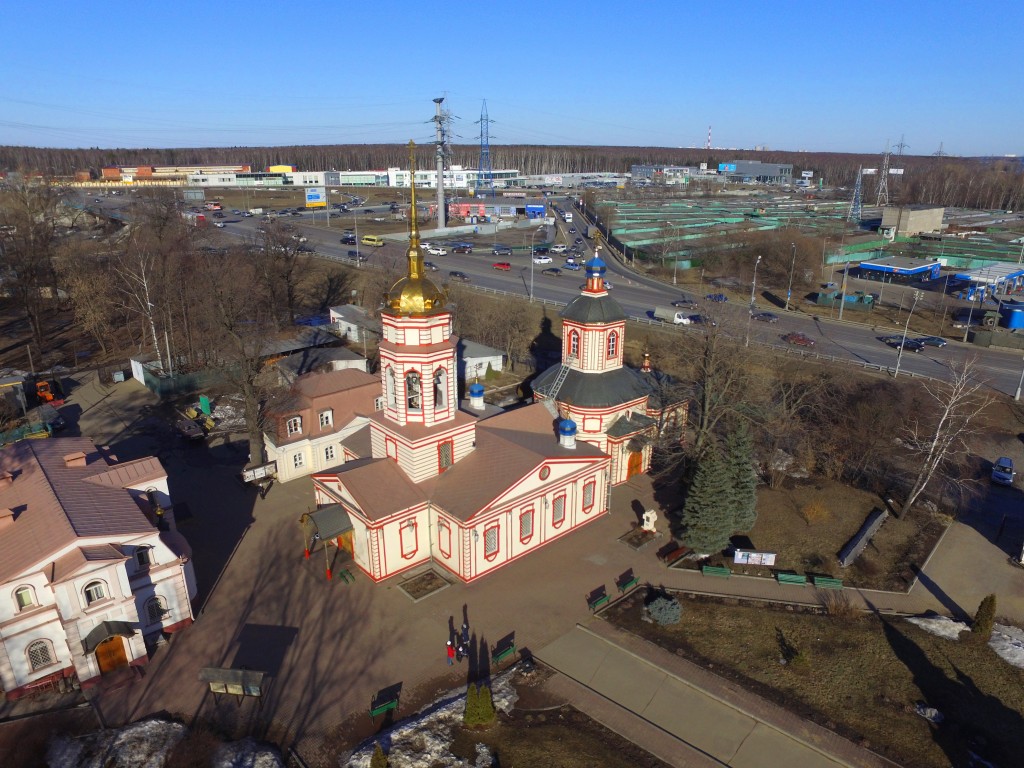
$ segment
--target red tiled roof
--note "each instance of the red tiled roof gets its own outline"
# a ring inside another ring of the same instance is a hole
[[[394,461],[387,459],[358,459],[343,465],[337,473],[337,476],[354,498],[369,520],[379,520],[425,501],[426,497],[422,489],[410,480]]]
[[[138,535],[153,532],[153,527],[127,492],[114,481],[120,479],[129,484],[152,481],[167,475],[154,459],[128,463],[119,471],[108,463],[88,438],[60,437],[46,440],[25,440],[0,449],[0,472],[9,472],[14,478],[10,485],[0,488],[0,507],[15,510],[15,521],[0,530],[0,581],[8,578],[38,562],[44,561],[55,552],[82,538]],[[77,452],[85,453],[85,466],[67,468],[63,457]]]

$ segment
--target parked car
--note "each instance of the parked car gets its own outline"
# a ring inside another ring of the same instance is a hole
[[[947,345],[947,340],[941,337],[933,336],[923,336],[914,340],[926,346],[933,346],[939,348],[941,348]]]
[[[511,271],[511,264],[508,262],[498,262],[493,264],[492,263],[492,268],[497,270],[506,271]]]
[[[1014,466],[1012,459],[1008,457],[1000,457],[993,465],[991,476],[991,481],[997,484],[1011,486],[1013,483],[1015,473]]]
[[[794,345],[812,347],[815,345],[815,340],[803,333],[799,332],[792,332],[783,336],[783,340],[790,344]]]
[[[564,253],[568,250],[568,246],[564,244],[558,244],[551,247],[550,250],[551,253]]]
[[[575,238],[574,243],[576,245],[581,245],[585,242],[584,241],[582,237],[579,237]]]
[[[533,263],[538,264],[548,264],[553,262],[552,257],[545,255],[535,255],[533,258]]]
[[[697,304],[691,300],[685,299],[677,300],[671,302],[671,306],[677,308],[694,310],[698,308]]]
[[[428,253],[433,256],[443,256],[447,255],[447,250],[441,247],[432,247],[428,249]]]
[[[356,237],[353,235],[346,235],[340,239],[340,243],[344,245],[355,245],[357,241]]]
[[[713,327],[717,327],[717,322],[705,315],[699,314],[694,314],[689,317],[689,323],[683,323],[686,324],[704,324]]]
[[[432,271],[438,271],[438,266],[432,262],[428,261],[425,261],[424,264],[425,269]]]
[[[512,256],[512,250],[510,247],[502,246],[494,246],[492,250],[492,255],[497,256]]]
[[[773,313],[764,311],[762,312],[756,312],[751,315],[754,320],[773,324],[778,322],[779,317]]]
[[[297,252],[302,253],[315,253],[315,248],[303,244],[298,246]]]
[[[549,248],[544,246],[538,246],[534,248],[533,253],[536,255],[543,255],[549,253]]]
[[[452,253],[465,254],[473,254],[473,248],[466,246],[457,246],[452,249]]]
[[[470,282],[470,277],[463,272],[459,271],[449,271],[449,279],[465,282]]]
[[[570,227],[567,231],[571,234],[575,234],[577,233],[577,229],[574,227]]]
[[[556,277],[560,277],[562,273],[561,269],[552,267],[542,270],[541,274],[544,275]]]
[[[573,261],[567,261],[563,266],[564,270],[574,271],[578,271],[582,269],[581,265]]]
[[[890,346],[898,350],[902,348],[903,351],[909,351],[919,353],[923,351],[925,347],[925,345],[913,339],[902,340],[902,338],[898,338],[888,342]]]
[[[714,303],[724,303],[728,301],[728,297],[722,293],[713,293],[705,296],[705,299]]]

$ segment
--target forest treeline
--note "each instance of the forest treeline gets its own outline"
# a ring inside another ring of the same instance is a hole
[[[254,170],[277,164],[293,164],[301,170],[360,170],[407,166],[407,147],[397,144],[370,144],[366,145],[330,145],[157,149],[67,149],[9,146],[0,147],[0,170],[43,174],[54,177],[71,177],[75,172],[88,170],[96,177],[103,166],[249,164]],[[598,172],[627,172],[634,163],[697,166],[704,161],[714,168],[720,163],[738,159],[749,159],[775,163],[792,163],[795,177],[807,169],[831,186],[853,187],[859,168],[881,168],[881,155],[833,153],[606,146],[497,145],[490,147],[493,168],[516,168],[524,175]],[[903,176],[890,176],[890,199],[897,202],[991,209],[1016,209],[1024,207],[1024,164],[1020,158],[975,158],[909,155],[891,158],[891,168],[904,168]],[[480,160],[478,145],[454,145],[450,163],[475,168]],[[433,168],[433,147],[425,144],[419,148],[418,165]],[[873,190],[878,177],[865,176],[865,202],[874,202]]]

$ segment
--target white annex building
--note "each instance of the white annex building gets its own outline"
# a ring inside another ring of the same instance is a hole
[[[196,590],[190,551],[183,537],[174,530],[165,469],[152,457],[121,463],[85,438],[64,437],[45,440],[25,440],[0,449],[0,683],[9,700],[42,686],[64,687],[77,681],[84,688],[98,683],[102,675],[147,663],[149,647],[162,635],[188,626],[192,621],[191,601]]]
[[[337,543],[372,580],[379,581],[431,561],[466,583],[549,544],[606,513],[614,460],[597,445],[577,439],[577,425],[549,403],[538,403],[497,415],[483,401],[483,385],[469,386],[470,405],[460,409],[456,396],[458,338],[454,336],[445,294],[426,277],[416,221],[411,219],[407,274],[387,294],[380,347],[380,386],[384,408],[369,416],[368,424],[344,442],[347,464],[313,474],[317,510],[303,517],[309,542]],[[578,354],[600,338],[601,350],[610,351],[611,361],[596,352],[578,363],[569,355],[557,371],[598,374],[593,383],[604,382],[609,371],[621,369],[623,314],[604,289],[604,264],[595,257],[587,266],[588,281],[578,302],[598,301],[609,313],[592,327],[580,320],[581,337],[570,350]],[[648,415],[648,401],[634,385],[616,408],[629,427],[613,439],[625,441],[651,434],[657,422]],[[601,398],[595,433],[612,433],[614,407]],[[647,468],[625,455],[623,474]],[[650,451],[643,447],[631,451],[646,459]],[[631,381],[642,381],[646,373],[633,371]]]

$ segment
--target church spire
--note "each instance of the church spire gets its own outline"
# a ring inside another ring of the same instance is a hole
[[[417,209],[415,191],[415,175],[416,171],[415,156],[415,143],[411,139],[408,145],[410,170],[410,210],[409,214],[410,224],[409,228],[408,271],[408,278],[413,280],[422,278],[424,272],[423,257],[419,234],[417,218]]]

